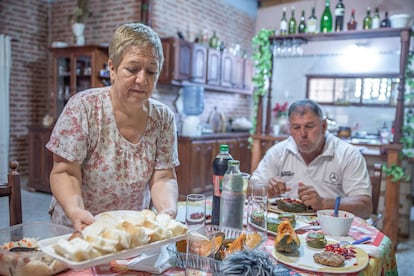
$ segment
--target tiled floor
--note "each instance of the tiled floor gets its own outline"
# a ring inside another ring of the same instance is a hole
[[[51,197],[49,194],[37,192],[30,192],[24,189],[22,191],[23,222],[40,221],[49,221],[48,209]],[[411,212],[410,239],[405,241],[401,241],[398,246],[396,255],[399,275],[405,276],[406,275],[412,275],[412,262],[414,259],[414,206]],[[9,223],[8,212],[8,198],[0,198],[0,228],[8,227]]]

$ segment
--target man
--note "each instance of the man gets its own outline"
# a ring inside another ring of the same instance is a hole
[[[372,212],[371,189],[370,181],[365,159],[356,148],[344,141],[326,132],[327,128],[327,123],[320,106],[312,100],[304,99],[293,103],[289,108],[288,113],[290,138],[276,144],[267,151],[251,178],[251,183],[267,183],[268,197],[276,197],[288,193],[301,199],[305,205],[315,210],[326,209],[334,209],[335,201],[337,195],[341,197],[340,209],[351,212],[362,218],[368,218]]]

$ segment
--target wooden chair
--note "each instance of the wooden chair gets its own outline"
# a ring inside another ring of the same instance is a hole
[[[382,215],[378,211],[379,200],[381,191],[382,169],[382,164],[380,163],[375,163],[373,172],[370,174],[370,178],[372,189],[372,203],[373,209],[371,217],[369,221],[373,226],[377,226],[379,221],[382,219]]]
[[[17,170],[19,163],[16,161],[11,161],[9,165],[10,171],[8,177],[8,183],[0,185],[0,197],[7,196],[9,197],[9,210],[10,226],[22,223],[22,208],[21,193],[20,176]]]

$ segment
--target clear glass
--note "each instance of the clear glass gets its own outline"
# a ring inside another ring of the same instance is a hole
[[[191,230],[200,228],[204,226],[206,221],[205,215],[206,213],[206,199],[205,195],[201,194],[188,194],[186,200],[186,223],[187,227]]]
[[[247,229],[250,233],[256,231],[262,233],[267,234],[267,218],[268,212],[267,208],[268,204],[268,200],[267,196],[257,196],[253,195],[248,198],[247,219]]]

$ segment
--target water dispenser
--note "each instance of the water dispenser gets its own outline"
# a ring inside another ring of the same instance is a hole
[[[204,87],[197,85],[189,85],[183,87],[182,94],[183,112],[185,116],[184,117],[182,125],[182,136],[200,136],[202,133],[202,126],[201,121],[199,116],[204,110]]]

